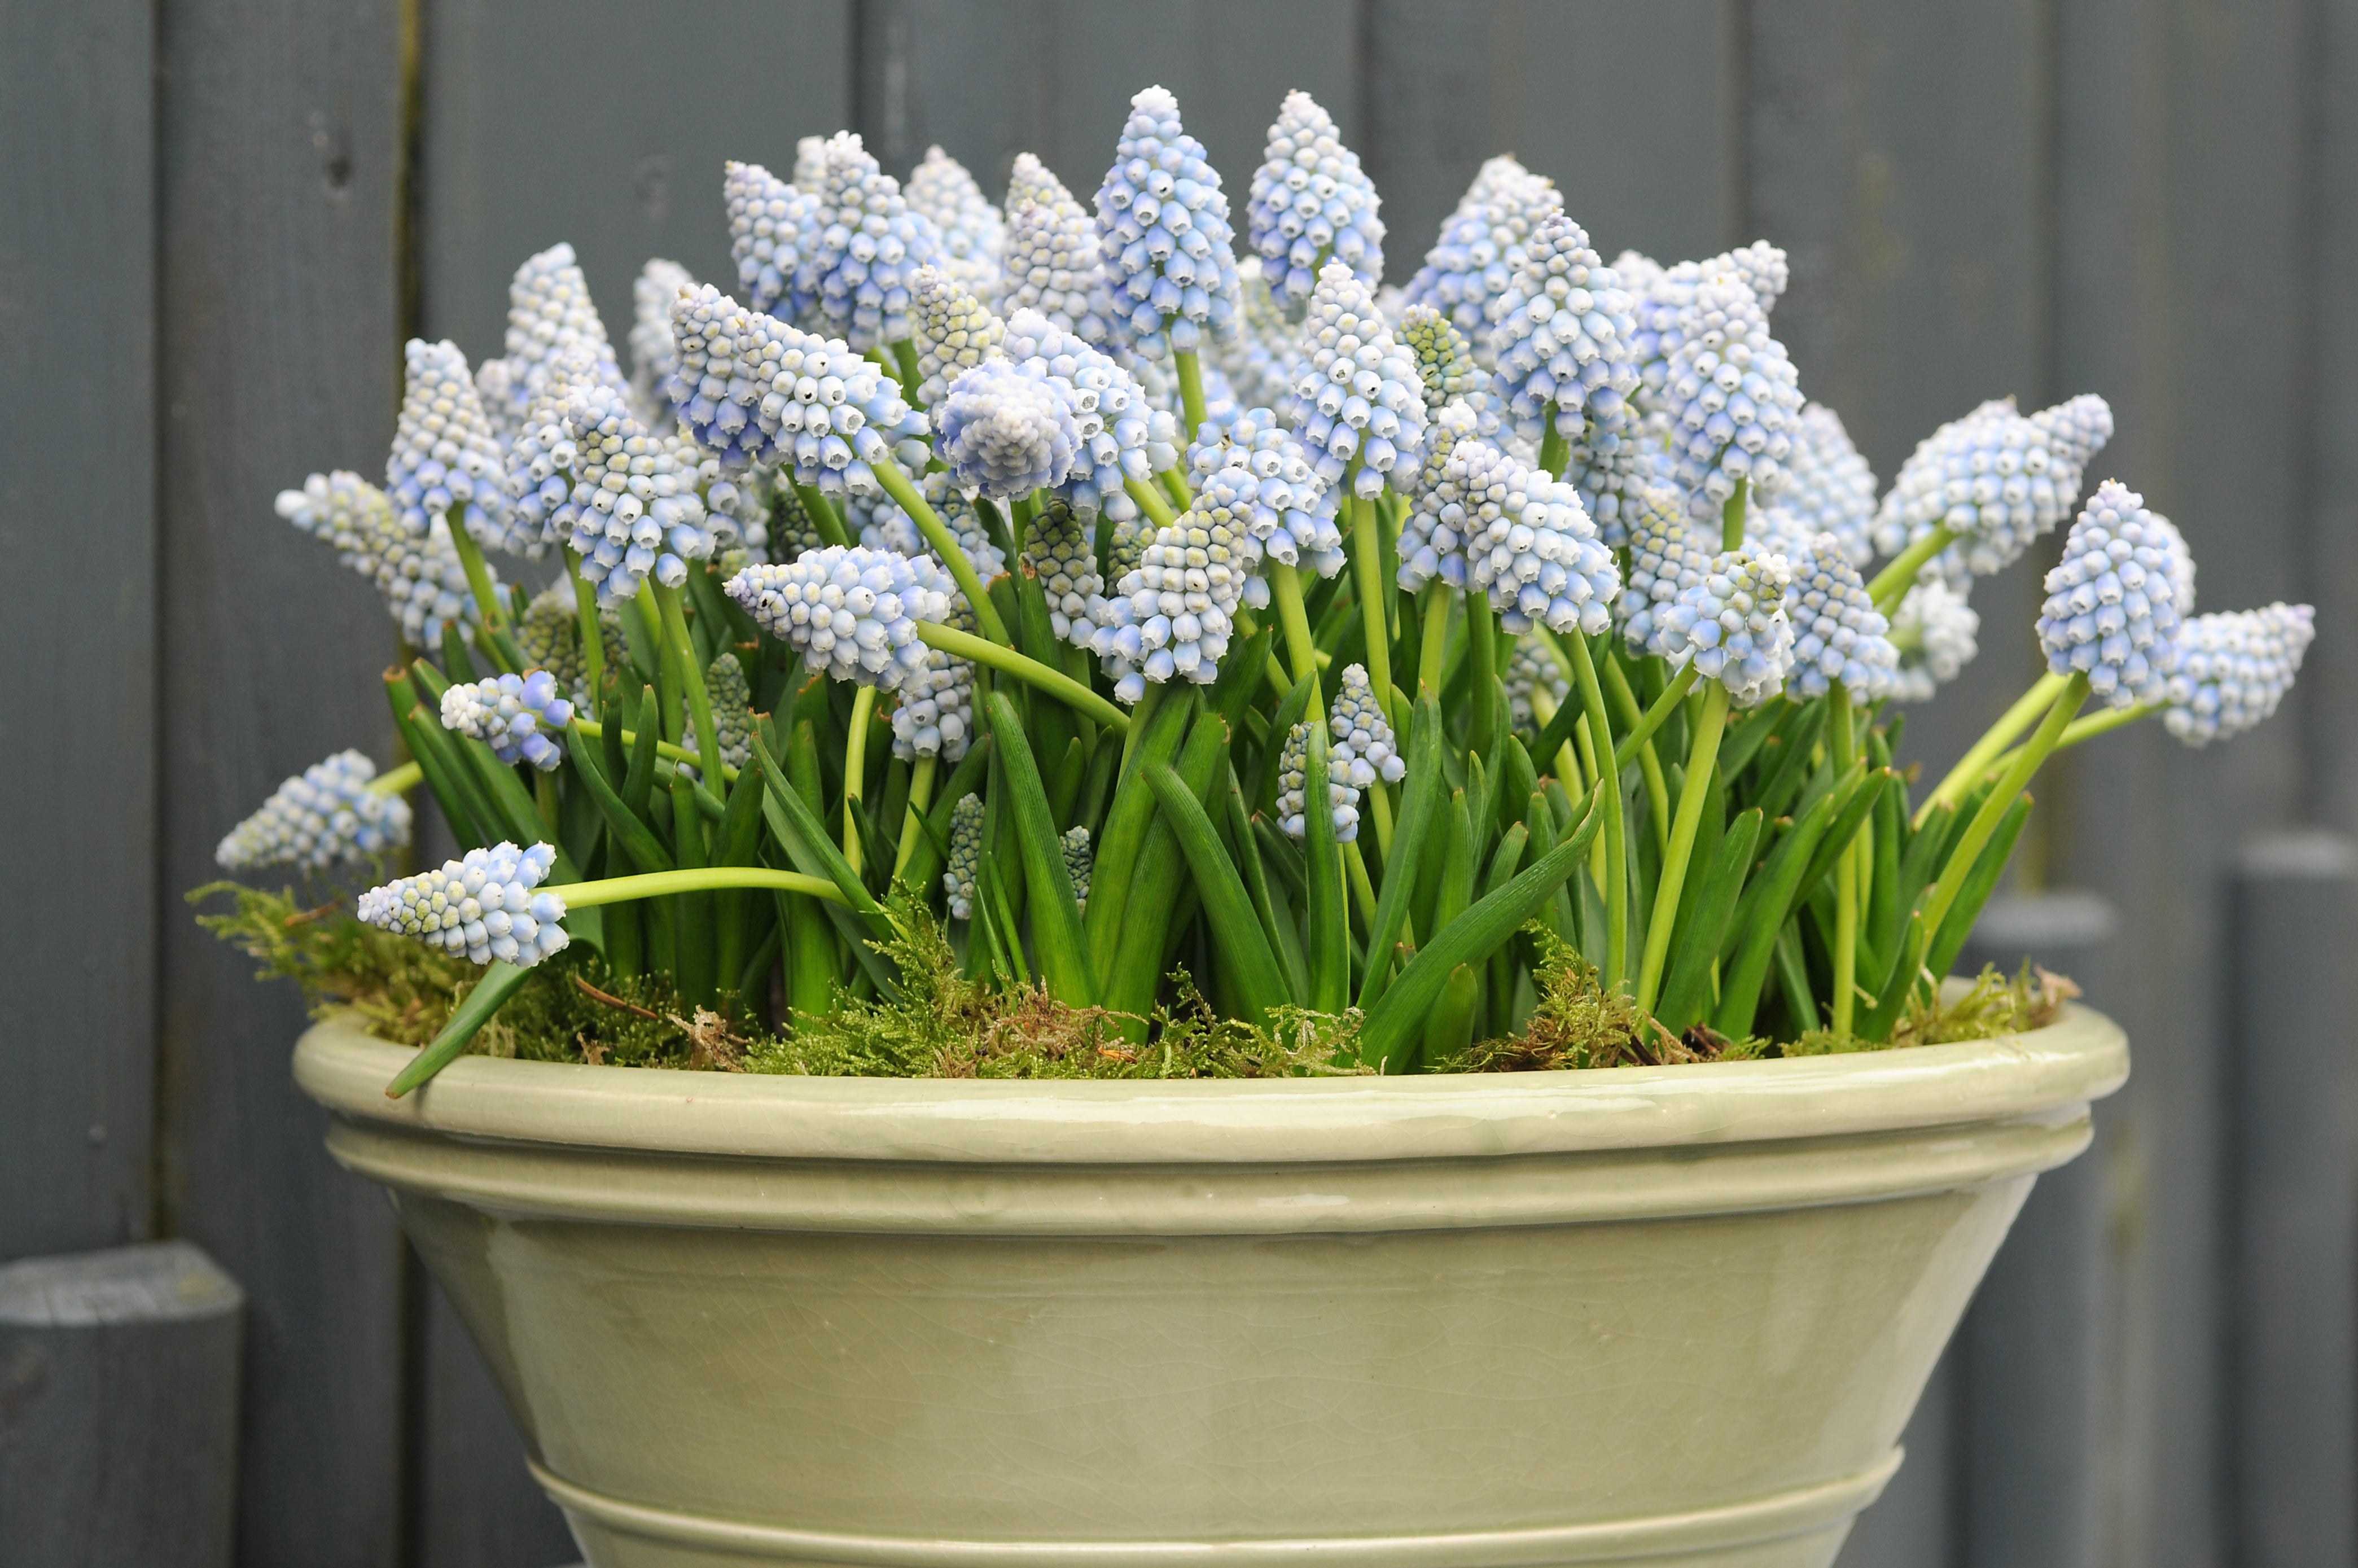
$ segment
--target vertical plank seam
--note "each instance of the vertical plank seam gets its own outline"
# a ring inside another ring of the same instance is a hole
[[[2332,178],[2325,150],[2330,130],[2327,52],[2331,38],[2324,0],[2308,0],[2303,8],[2300,155],[2306,165],[2299,183],[2298,229],[2304,256],[2292,318],[2309,329],[2295,334],[2295,378],[2309,414],[2308,438],[2299,443],[2296,472],[2290,477],[2297,501],[2295,582],[2316,585],[2315,596],[2322,600],[2327,555],[2324,543],[2326,498],[2319,492],[2325,400],[2321,376],[2324,361],[2319,351],[2327,194],[2323,182]],[[2293,804],[2295,822],[2320,822],[2326,810],[2327,713],[2299,689],[2293,695],[2298,734]]]
[[[148,1073],[149,1137],[146,1167],[146,1240],[161,1239],[172,1235],[168,1163],[165,1044],[167,1007],[164,925],[176,896],[166,881],[165,760],[168,756],[166,687],[166,577],[163,557],[167,486],[164,482],[168,407],[166,388],[167,363],[163,338],[166,294],[164,38],[166,0],[149,0],[148,163],[151,463],[148,548],[151,570],[150,624],[157,629],[149,656],[150,704],[148,725],[151,766],[146,806],[151,828],[148,842],[158,872],[150,903],[150,978]]]
[[[1755,202],[1753,191],[1754,45],[1752,0],[1728,0],[1729,60],[1729,95],[1733,101],[1728,120],[1728,177],[1730,188],[1724,200],[1734,232],[1724,236],[1730,247],[1743,245],[1755,237]]]

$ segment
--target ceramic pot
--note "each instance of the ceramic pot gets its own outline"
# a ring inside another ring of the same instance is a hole
[[[399,1103],[382,1088],[411,1054],[332,1021],[308,1032],[295,1053],[301,1086],[329,1108],[334,1157],[389,1188],[402,1222],[489,1357],[527,1438],[535,1474],[568,1516],[592,1568],[1032,1568],[1171,1563],[1434,1568],[1617,1563],[1823,1568],[1902,1460],[1896,1441],[1942,1346],[2037,1175],[2086,1147],[2089,1103],[2125,1080],[2126,1044],[2109,1020],[2075,1007],[2052,1027],[2000,1040],[1840,1057],[1551,1074],[1222,1082],[996,1082],[750,1076],[464,1058]]]

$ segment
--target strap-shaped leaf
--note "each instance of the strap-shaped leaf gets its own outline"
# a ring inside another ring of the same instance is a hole
[[[1187,861],[1225,976],[1234,987],[1251,1019],[1258,1022],[1290,998],[1288,988],[1265,936],[1246,886],[1220,843],[1211,821],[1184,782],[1167,765],[1149,762],[1141,770]]]
[[[1656,1011],[1657,1018],[1674,1033],[1682,1033],[1703,1012],[1711,970],[1741,892],[1750,871],[1763,819],[1759,807],[1739,813],[1724,834],[1718,852],[1702,883]]]
[[[1081,916],[1044,785],[1017,708],[1003,690],[992,690],[984,703],[1010,794],[1013,820],[1028,889],[1032,933],[1044,978],[1052,995],[1077,1008],[1095,1005],[1098,991],[1088,960]]]
[[[1325,726],[1322,719],[1309,722],[1306,732],[1304,800],[1305,851],[1308,877],[1305,903],[1306,942],[1311,987],[1311,1007],[1319,1011],[1339,1015],[1349,1004],[1350,937],[1344,868],[1330,799],[1330,762]]]

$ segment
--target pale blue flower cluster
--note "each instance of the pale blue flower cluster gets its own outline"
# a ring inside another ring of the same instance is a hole
[[[527,259],[513,276],[504,347],[506,361],[501,379],[505,390],[506,406],[490,410],[496,431],[510,436],[538,391],[544,368],[569,351],[579,349],[588,351],[599,378],[620,388],[625,384],[611,341],[591,300],[585,277],[569,243],[560,243]]]
[[[1289,92],[1269,134],[1264,161],[1251,180],[1247,209],[1249,245],[1262,258],[1270,290],[1290,311],[1298,312],[1317,286],[1323,266],[1340,262],[1370,292],[1381,282],[1383,227],[1378,213],[1379,200],[1356,153],[1343,144],[1333,118],[1305,91]]]
[[[944,622],[949,615],[955,585],[945,568],[927,557],[914,557],[859,546],[829,546],[806,554],[793,563],[752,566],[728,580],[723,589],[766,631],[795,646],[809,666],[840,679],[897,690],[925,667],[929,649],[917,637],[918,622]]]
[[[523,676],[508,673],[473,682],[451,684],[444,692],[439,704],[442,728],[486,743],[502,762],[513,764],[522,761],[543,772],[553,771],[564,762],[564,753],[550,737],[562,732],[574,717],[574,705],[561,691],[557,677],[546,669],[535,669]]]
[[[1717,557],[1701,582],[1683,589],[1662,617],[1661,637],[1672,665],[1682,667],[1691,660],[1702,676],[1723,685],[1736,708],[1748,708],[1779,694],[1795,657],[1795,638],[1782,604],[1792,577],[1787,559],[1747,545]]]
[[[1363,498],[1373,497],[1396,470],[1403,488],[1422,460],[1427,418],[1423,382],[1415,355],[1399,344],[1375,308],[1371,289],[1339,259],[1325,265],[1310,301],[1302,340],[1306,359],[1284,411],[1310,450],[1322,482],[1338,485],[1355,460],[1354,492]]]
[[[986,302],[998,297],[1002,273],[1006,227],[1001,211],[989,201],[966,167],[933,145],[910,176],[903,191],[910,210],[934,225],[938,243],[938,267],[961,287]]]
[[[914,277],[913,329],[921,380],[918,399],[927,409],[939,407],[949,384],[965,372],[1002,355],[1005,323],[969,289],[939,268],[920,268]]]
[[[1898,700],[1911,702],[1930,700],[1941,686],[1955,678],[1976,655],[1979,617],[1963,596],[1936,576],[1921,577],[1902,599],[1894,616],[1891,637],[1899,653],[1899,663],[1890,686],[1890,694]]]
[[[1463,546],[1468,589],[1487,592],[1507,630],[1519,635],[1540,624],[1557,632],[1599,633],[1608,628],[1622,580],[1613,552],[1603,544],[1574,488],[1520,462],[1487,441],[1458,441],[1447,463],[1448,481],[1464,498]]]
[[[1406,764],[1400,753],[1397,739],[1363,665],[1353,664],[1345,667],[1329,715],[1330,768],[1345,784],[1361,790],[1379,782],[1396,783],[1405,777]]]
[[[2172,554],[2182,547],[2174,529],[2157,528],[2138,495],[2114,481],[2105,481],[2085,504],[2067,536],[2061,560],[2045,577],[2046,598],[2037,629],[2051,674],[2085,676],[2093,696],[2118,708],[2164,699],[2178,662],[2179,616]]]
[[[508,507],[503,487],[504,463],[499,442],[484,413],[464,356],[450,341],[433,343],[413,339],[406,343],[405,392],[386,470],[386,490],[400,522],[412,535],[426,535],[433,520],[456,514],[471,536],[488,547],[508,547]],[[539,553],[536,536],[531,553]]]
[[[1486,160],[1406,291],[1407,303],[1432,305],[1464,333],[1482,368],[1492,366],[1491,333],[1505,314],[1502,308],[1534,229],[1546,216],[1563,211],[1562,196],[1552,181],[1531,173],[1510,156],[1503,155]]]
[[[1023,557],[1045,600],[1055,635],[1085,648],[1091,646],[1104,603],[1104,579],[1098,568],[1092,538],[1068,505],[1055,502],[1033,520],[1024,543]]]
[[[1294,724],[1281,752],[1276,811],[1282,832],[1298,841],[1307,836],[1306,797],[1309,722],[1304,720]],[[1353,842],[1357,835],[1359,790],[1346,782],[1329,752],[1328,802],[1337,843]]]
[[[2033,541],[2066,520],[2079,493],[2086,463],[2112,433],[2110,409],[2099,396],[2085,395],[2027,418],[2017,412],[2011,398],[1986,402],[1963,417],[1944,425],[1917,447],[1883,498],[1875,524],[1874,544],[1885,556],[1895,556],[1939,526],[1961,535],[1935,559],[1937,571],[1961,592],[1972,578],[1993,575],[2018,557]]]
[[[974,725],[972,710],[976,670],[973,663],[928,647],[926,661],[900,686],[891,718],[894,756],[907,761],[932,755],[953,764],[967,755]],[[961,604],[951,619],[962,630],[973,630],[973,616]]]
[[[1865,568],[1876,556],[1872,533],[1878,488],[1873,470],[1853,443],[1837,413],[1822,404],[1811,403],[1803,406],[1786,465],[1789,480],[1778,503],[1793,514],[1809,535],[1833,534],[1844,557],[1853,567]]]
[[[570,937],[561,925],[567,908],[559,892],[540,886],[554,865],[556,852],[552,845],[538,842],[526,850],[505,841],[489,848],[478,848],[441,867],[365,892],[358,901],[357,915],[363,923],[421,939],[447,952],[485,966],[496,959],[528,968],[565,948]]]
[[[765,463],[732,470],[724,469],[719,458],[699,445],[674,418],[665,428],[663,438],[680,471],[692,474],[694,486],[706,509],[706,523],[714,538],[711,560],[741,555],[747,559],[767,559],[771,503],[779,487],[776,468]]]
[[[1031,153],[1023,153],[1015,160],[1007,200],[1008,231],[1004,245],[999,308],[1009,317],[1024,310],[1037,310],[1055,329],[1095,343],[1108,342],[1113,335],[1115,309],[1108,289],[1095,224],[1063,183]]]
[[[814,302],[796,287],[819,207],[817,195],[779,179],[763,166],[731,161],[724,164],[724,201],[740,284],[753,309],[797,320],[808,318]]]
[[[1624,252],[1614,263],[1617,276],[1633,296],[1637,330],[1632,341],[1640,373],[1639,406],[1665,425],[1670,407],[1665,396],[1671,362],[1692,330],[1698,289],[1706,283],[1733,276],[1751,291],[1763,317],[1770,312],[1789,284],[1790,269],[1785,252],[1763,240],[1702,261],[1683,261],[1667,269],[1639,253]]]
[[[1555,431],[1567,438],[1579,438],[1592,419],[1606,432],[1618,432],[1628,412],[1627,400],[1638,385],[1633,302],[1575,222],[1558,211],[1541,219],[1524,247],[1506,294],[1498,301],[1501,317],[1494,330],[1495,392],[1518,432],[1534,441],[1544,436],[1548,411],[1553,407]]]
[[[1668,655],[1671,651],[1663,618],[1681,595],[1702,583],[1718,555],[1718,532],[1699,529],[1687,518],[1682,496],[1671,487],[1659,484],[1647,487],[1634,514],[1628,542],[1628,568],[1626,586],[1617,607],[1617,617],[1626,643],[1633,654]]]
[[[910,277],[918,267],[939,260],[939,237],[931,221],[912,211],[896,180],[883,173],[857,134],[841,131],[825,143],[817,203],[796,285],[814,296],[817,312],[826,328],[860,351],[909,338]]]
[[[1158,529],[1141,552],[1138,566],[1121,576],[1090,642],[1115,682],[1117,699],[1133,706],[1144,697],[1146,682],[1164,683],[1179,677],[1199,684],[1212,684],[1234,631],[1234,618],[1260,559],[1260,548],[1250,530],[1257,494],[1246,504],[1221,506],[1207,493],[1170,526]]]
[[[1258,256],[1249,254],[1238,261],[1240,309],[1238,332],[1227,341],[1214,345],[1219,362],[1206,362],[1208,402],[1210,375],[1217,368],[1225,377],[1238,406],[1277,406],[1289,397],[1301,372],[1302,351],[1301,334],[1271,294]]]
[[[1242,526],[1267,557],[1332,579],[1348,564],[1336,515],[1338,497],[1320,474],[1308,449],[1265,407],[1240,411],[1225,428],[1208,420],[1188,454],[1197,510],[1216,524]]]
[[[1823,696],[1838,678],[1853,706],[1865,706],[1886,694],[1896,676],[1899,654],[1889,638],[1889,620],[1877,611],[1860,576],[1833,535],[1820,533],[1806,552],[1790,557],[1794,580],[1786,613],[1796,633],[1791,683],[1804,699]]]
[[[627,338],[632,362],[629,385],[637,416],[652,430],[668,430],[677,418],[667,392],[678,361],[671,323],[672,304],[683,289],[693,291],[697,282],[683,265],[659,257],[648,260],[633,282],[633,322]]]
[[[1022,368],[1002,358],[988,361],[958,375],[934,415],[940,459],[948,464],[958,485],[998,500],[1011,500],[1065,483],[1076,460],[1080,438],[1063,382],[1024,374]]]
[[[591,351],[579,343],[551,359],[539,372],[535,393],[508,444],[504,484],[515,535],[546,543],[568,543],[579,514],[573,497],[578,454],[567,414],[575,393],[600,384]]]
[[[1102,512],[1119,521],[1136,515],[1136,504],[1124,489],[1124,479],[1148,480],[1163,466],[1152,462],[1157,444],[1168,448],[1173,433],[1166,416],[1159,416],[1164,428],[1157,432],[1158,415],[1135,379],[1108,354],[1059,328],[1036,310],[1019,310],[1009,319],[1003,350],[1023,373],[1058,385],[1074,417],[1083,447],[1058,492],[1087,518]]]
[[[1100,248],[1120,330],[1141,351],[1156,358],[1200,350],[1206,336],[1222,340],[1234,331],[1239,299],[1228,200],[1200,143],[1183,130],[1176,98],[1158,85],[1135,94],[1117,147],[1117,156],[1095,198]]]
[[[1444,405],[1434,411],[1428,425],[1425,456],[1410,490],[1410,506],[1401,522],[1397,547],[1399,563],[1396,580],[1401,588],[1413,593],[1437,579],[1453,588],[1463,588],[1466,581],[1466,564],[1463,549],[1468,521],[1467,503],[1451,463],[1459,443],[1476,439],[1477,417],[1468,404],[1462,400]]]
[[[1502,678],[1508,699],[1510,718],[1517,730],[1535,730],[1542,724],[1538,696],[1545,693],[1551,716],[1570,696],[1570,684],[1556,661],[1533,640],[1518,639]],[[1550,765],[1546,760],[1539,760],[1541,766]]]
[[[734,651],[722,651],[706,670],[706,685],[715,720],[716,737],[724,766],[742,770],[752,758],[752,687]]]
[[[572,548],[582,558],[581,574],[596,589],[601,604],[634,597],[650,573],[665,587],[677,588],[686,580],[685,560],[708,558],[715,544],[691,469],[670,443],[654,438],[629,412],[626,397],[610,385],[596,384],[576,391],[565,415],[575,449]]]
[[[941,882],[949,915],[956,919],[971,920],[974,911],[973,904],[979,890],[979,871],[986,809],[980,795],[971,794],[961,796],[952,808],[948,851]]]
[[[1689,513],[1700,522],[1714,520],[1741,481],[1766,503],[1782,491],[1801,403],[1797,374],[1782,346],[1768,331],[1768,319],[1751,287],[1733,273],[1700,284],[1682,322],[1684,336],[1669,365],[1666,391],[1671,412],[1670,437],[1678,482],[1687,492]]]
[[[1090,832],[1087,827],[1076,825],[1060,837],[1060,847],[1069,879],[1074,888],[1076,904],[1085,913],[1095,862]]]
[[[2279,601],[2259,611],[2208,613],[2185,622],[2179,637],[2180,661],[2169,681],[2166,725],[2171,734],[2193,748],[2242,733],[2271,716],[2293,684],[2314,633],[2314,610],[2307,604],[2288,605]]]
[[[307,768],[303,773],[285,780],[259,809],[242,822],[216,847],[215,862],[232,871],[290,864],[315,873],[338,863],[377,857],[410,842],[411,808],[399,795],[369,788],[377,773],[373,761],[356,750],[345,750]]]
[[[443,521],[437,517],[424,535],[412,535],[397,519],[385,493],[347,470],[330,474],[311,474],[301,490],[284,491],[276,499],[276,512],[301,530],[335,546],[341,563],[374,583],[411,647],[438,647],[445,623],[463,623],[471,591],[463,567]]]

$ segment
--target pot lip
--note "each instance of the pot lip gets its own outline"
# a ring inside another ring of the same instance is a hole
[[[2070,1003],[2057,1022],[2035,1031],[1979,1041],[1835,1056],[1541,1073],[1227,1080],[994,1080],[767,1076],[462,1057],[401,1101],[386,1098],[383,1087],[416,1053],[367,1035],[350,1017],[330,1016],[297,1042],[293,1067],[300,1087],[341,1119],[466,1139],[705,1156],[994,1164],[1280,1164],[1499,1157],[1833,1137],[1995,1121],[2069,1119],[2126,1080],[2129,1054],[2122,1029],[2094,1010]]]

